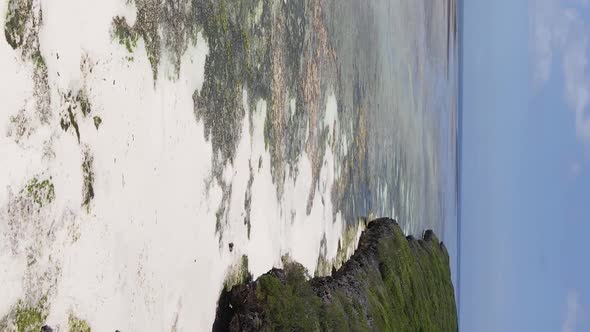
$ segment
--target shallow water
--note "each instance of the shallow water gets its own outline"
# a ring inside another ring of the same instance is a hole
[[[453,25],[454,16],[449,18],[450,8],[448,1],[425,2],[387,1],[360,2],[356,1],[338,1],[329,19],[340,57],[339,62],[344,79],[342,85],[344,117],[354,118],[359,112],[368,118],[367,153],[366,169],[362,167],[356,168],[355,175],[360,177],[367,171],[369,179],[355,197],[355,209],[347,210],[349,216],[372,214],[396,217],[408,234],[419,234],[426,229],[433,229],[446,242],[454,262],[456,246],[456,129],[457,71]]]

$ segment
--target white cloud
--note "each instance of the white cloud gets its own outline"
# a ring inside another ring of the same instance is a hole
[[[580,306],[578,292],[574,290],[570,290],[567,295],[567,303],[566,314],[565,318],[563,322],[561,332],[572,332],[576,331],[576,327],[580,318],[581,309]]]
[[[554,51],[562,48],[565,43],[569,28],[567,20],[565,20],[558,2],[553,0],[531,0],[529,3],[531,12],[530,19],[532,36],[531,41],[535,59],[534,64],[533,77],[535,84],[539,85],[547,81],[550,77]]]
[[[563,60],[563,64],[566,98],[568,106],[574,111],[576,128],[576,132],[579,138],[586,142],[590,142],[590,117],[588,114],[588,106],[590,99],[590,82],[588,78],[587,66],[588,58],[587,50],[588,48],[588,36],[582,32],[571,38],[572,42],[568,44],[564,50]]]
[[[566,3],[555,0],[530,0],[531,48],[534,57],[533,66],[533,81],[536,87],[543,85],[550,78],[554,60],[559,60],[563,72],[565,101],[574,114],[576,134],[580,140],[590,145],[590,113],[588,109],[590,102],[590,80],[587,68],[590,31],[576,10],[565,5],[574,4],[585,7],[590,1],[586,0],[577,0]]]

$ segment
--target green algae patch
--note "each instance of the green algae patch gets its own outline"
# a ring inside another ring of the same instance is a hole
[[[123,45],[129,53],[133,53],[137,47],[137,44],[140,37],[144,39],[146,53],[152,68],[154,82],[157,78],[158,74],[158,67],[160,59],[160,37],[158,33],[158,25],[157,21],[159,13],[157,3],[152,1],[138,1],[137,21],[133,26],[129,26],[125,18],[117,16],[113,18],[113,38],[118,40],[119,44]],[[128,61],[133,58],[127,57]]]
[[[45,72],[47,71],[47,66],[45,60],[42,55],[40,51],[41,50],[35,50],[35,51],[31,53],[31,60],[34,65],[36,70],[38,71]]]
[[[186,1],[181,3],[168,1],[135,0],[134,4],[136,8],[136,21],[132,26],[127,23],[126,18],[119,16],[114,17],[112,23],[112,37],[125,47],[128,53],[135,53],[140,37],[144,42],[145,51],[151,66],[154,82],[158,77],[158,67],[162,56],[167,56],[173,65],[174,71],[172,76],[179,77],[181,59],[187,48],[189,43],[196,43],[199,28],[197,13],[200,4],[195,1]],[[134,57],[126,56],[127,61],[133,61]]]
[[[212,143],[214,150],[220,153],[222,163],[232,159],[239,139],[241,135],[241,126],[245,113],[242,103],[242,89],[244,85],[255,86],[250,83],[251,77],[247,69],[249,61],[247,42],[243,37],[249,33],[245,31],[247,15],[241,13],[249,13],[252,1],[233,2],[223,1],[205,1],[200,5],[199,14],[200,21],[203,26],[203,33],[209,47],[209,51],[205,64],[205,80],[200,91],[195,91],[193,98],[195,114],[197,121],[202,121],[205,132],[205,138]],[[252,91],[252,96],[256,95],[256,91]]]
[[[41,123],[48,124],[51,116],[50,103],[51,99],[48,78],[48,72],[46,64],[40,50],[39,31],[42,21],[42,14],[40,6],[33,7],[33,0],[9,0],[7,5],[4,29],[5,38],[7,42],[17,53],[19,57],[23,61],[29,62],[33,67],[33,94],[36,104],[36,111]]]
[[[100,116],[94,116],[93,119],[94,125],[97,130],[98,130],[101,124],[102,124],[102,120]]]
[[[85,90],[82,89],[78,91],[78,93],[75,98],[76,103],[79,107],[84,117],[85,117],[90,114],[91,110],[91,106],[86,93]]]
[[[307,272],[304,267],[297,263],[289,263],[284,266],[284,276],[277,277],[276,275],[270,274],[263,275],[260,279],[259,286],[256,291],[256,297],[261,301],[267,305],[267,313],[264,319],[266,326],[275,331],[317,331],[320,326],[320,318],[321,300],[316,295],[307,280]]]
[[[27,332],[37,332],[41,331],[42,327],[46,325],[46,320],[49,313],[49,307],[47,297],[43,296],[35,305],[31,305],[22,300],[20,300],[15,304],[7,315],[0,320],[0,331]],[[86,321],[81,319],[70,313],[68,318],[67,331],[70,332],[91,332],[90,326]]]
[[[16,321],[17,331],[21,332],[37,332],[43,326],[48,313],[45,305],[46,300],[42,300],[37,306],[32,307],[24,305],[22,302],[17,305],[16,314]]]
[[[90,210],[90,204],[94,196],[94,178],[93,157],[87,149],[83,154],[82,171],[83,178],[82,199],[82,206],[86,208],[87,212],[91,211]]]
[[[6,18],[4,29],[6,41],[13,49],[17,49],[25,43],[26,27],[32,8],[32,0],[10,0],[8,3]]]
[[[35,305],[31,305],[22,300],[19,300],[8,314],[0,320],[0,331],[31,332],[38,332],[45,323],[46,317],[47,319],[49,309],[46,297],[44,295]]]
[[[7,135],[13,137],[16,143],[19,144],[31,135],[33,131],[33,127],[31,125],[31,119],[28,115],[25,109],[20,109],[18,113],[9,117],[9,125]]]
[[[129,53],[133,53],[137,46],[137,42],[139,38],[139,34],[127,23],[126,18],[117,16],[118,17],[113,18],[113,33],[114,37],[118,40],[120,44],[125,46],[125,47]]]
[[[75,95],[70,91],[61,95],[63,107],[60,113],[60,126],[62,130],[67,132],[71,127],[74,131],[79,144],[81,140],[81,133],[79,123],[89,116],[92,111],[92,107],[85,89],[80,89]]]
[[[71,125],[75,132],[78,142],[79,144],[80,142],[80,134],[79,127],[71,106],[70,105],[67,109],[67,120],[70,122],[67,122],[62,118],[61,122],[60,120],[60,125],[63,130],[67,131],[70,125]]]
[[[81,319],[77,317],[72,314],[70,314],[68,320],[68,332],[91,332],[91,329],[89,325],[86,321]]]
[[[41,207],[52,202],[55,198],[55,192],[54,185],[52,182],[52,178],[41,180],[35,177],[29,181],[25,188],[26,193],[29,198],[34,202]]]

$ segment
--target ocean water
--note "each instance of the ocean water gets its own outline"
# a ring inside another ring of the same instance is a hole
[[[223,70],[211,69],[219,50],[208,30],[199,27],[185,44],[174,20],[154,19],[154,13],[183,10],[159,5],[157,1],[89,0],[33,1],[25,19],[23,44],[14,49],[7,38],[0,41],[0,157],[0,326],[8,325],[19,307],[32,307],[41,309],[49,326],[65,328],[71,315],[87,321],[94,330],[209,330],[214,320],[216,302],[225,281],[238,277],[246,256],[248,271],[256,278],[287,258],[304,264],[310,275],[327,273],[353,252],[366,218],[389,216],[396,218],[407,233],[419,236],[424,229],[433,228],[449,249],[453,265],[456,249],[456,46],[447,1],[346,1],[264,2],[251,1],[253,10],[246,17],[247,25],[273,27],[268,39],[255,37],[265,29],[252,29],[251,45],[268,50],[270,67],[254,62],[253,70],[262,72],[261,81],[271,76],[269,92],[256,86],[256,78],[247,84],[237,79],[231,104],[200,104],[210,83],[229,79]],[[128,45],[114,37],[114,17],[124,17],[128,26],[157,26],[153,36],[144,30]],[[27,1],[0,0],[0,26],[8,27],[16,5]],[[154,45],[154,35],[163,43]]]
[[[452,265],[455,272],[457,212],[456,157],[458,68],[456,50],[455,1],[441,1],[430,2],[414,1],[374,1],[370,3],[360,3],[356,1],[338,1],[333,6],[331,21],[337,46],[341,51],[340,65],[346,77],[342,84],[350,86],[344,94],[345,109],[354,115],[346,115],[354,118],[360,108],[365,109],[370,129],[367,138],[367,168],[357,169],[357,174],[368,172],[368,181],[355,199],[357,208],[349,212],[350,216],[371,214],[395,217],[407,234],[420,235],[424,229],[433,229],[445,243],[451,253]]]

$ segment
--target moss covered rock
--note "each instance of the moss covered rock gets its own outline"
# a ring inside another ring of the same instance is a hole
[[[252,331],[256,330],[323,331],[456,331],[458,327],[456,307],[447,250],[431,231],[425,232],[422,239],[417,240],[410,236],[406,237],[396,222],[390,219],[378,219],[371,222],[361,237],[355,255],[331,276],[309,279],[304,268],[296,263],[286,264],[284,270],[274,269],[252,282],[234,287],[222,293],[218,306],[214,331]]]

